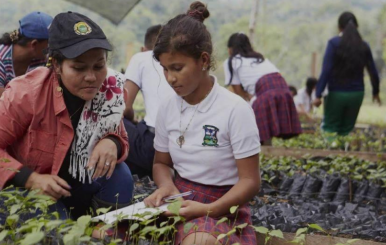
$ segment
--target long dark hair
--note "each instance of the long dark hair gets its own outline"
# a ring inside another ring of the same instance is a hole
[[[360,34],[358,30],[358,23],[356,18],[354,14],[350,12],[345,12],[340,15],[338,22],[338,27],[342,32],[342,36],[334,58],[334,63],[333,74],[336,79],[340,82],[345,83],[351,78],[362,72],[366,64],[366,53],[368,49]]]
[[[173,52],[181,52],[195,59],[199,59],[204,51],[205,52],[212,56],[213,48],[210,34],[203,22],[210,14],[207,8],[203,3],[196,1],[191,4],[189,9],[186,14],[181,14],[168,21],[166,25],[163,26],[158,36],[153,50],[155,59],[159,61],[159,57],[162,53]],[[214,67],[214,59],[211,57],[208,69]]]
[[[308,79],[307,77],[306,84],[306,93],[311,97],[313,91],[316,86],[316,85],[318,81],[317,79],[313,77],[309,77]]]
[[[253,49],[249,39],[248,36],[242,33],[235,33],[230,36],[230,37],[228,41],[227,47],[231,49],[231,54],[228,61],[228,67],[231,75],[228,86],[231,82],[233,77],[234,68],[233,70],[232,62],[233,58],[237,55],[239,55],[246,58],[256,58],[256,63],[260,63],[264,61],[264,57],[262,54],[255,51]]]
[[[34,39],[28,38],[25,36],[21,34],[19,30],[15,30],[15,31],[8,33],[4,33],[0,39],[0,46],[1,44],[8,45],[17,44],[21,46],[25,46]],[[45,41],[42,39],[35,39],[38,41]]]

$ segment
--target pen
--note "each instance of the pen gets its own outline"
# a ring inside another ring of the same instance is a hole
[[[192,194],[193,192],[194,191],[190,191],[186,192],[170,196],[163,198],[163,201],[166,201],[164,202],[179,198],[180,197],[188,196]]]

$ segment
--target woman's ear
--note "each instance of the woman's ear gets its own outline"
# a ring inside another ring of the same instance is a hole
[[[209,68],[210,64],[210,60],[211,58],[209,54],[210,53],[204,52],[201,55],[201,59],[203,66],[204,69],[205,67],[205,70]]]
[[[61,72],[61,67],[59,63],[58,63],[56,59],[52,59],[52,63],[54,70],[56,74],[60,74]]]

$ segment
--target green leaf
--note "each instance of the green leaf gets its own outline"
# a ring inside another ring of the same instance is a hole
[[[20,241],[20,245],[30,245],[35,244],[41,241],[44,237],[44,232],[38,231],[39,232],[34,232],[26,235],[24,239]]]
[[[78,239],[80,240],[78,241],[83,242],[87,242],[91,240],[91,237],[87,236],[84,236]]]
[[[237,205],[238,206],[234,206],[230,208],[230,213],[233,214],[235,213],[239,206]]]
[[[134,224],[130,226],[129,232],[130,236],[133,232],[134,231],[139,227],[139,224],[138,223],[134,223]]]
[[[228,235],[226,234],[221,234],[217,236],[217,241],[218,241],[226,237]]]
[[[122,239],[114,239],[116,240],[112,240],[111,243],[117,244],[122,242]]]
[[[355,242],[360,241],[360,239],[353,239],[349,240],[345,243],[350,244],[351,244]]]
[[[7,230],[2,230],[4,231],[0,232],[0,242],[2,242],[8,234],[9,231]]]
[[[148,227],[144,227],[141,231],[140,229],[140,233],[143,235],[146,235],[156,230],[158,228],[154,226],[146,226]]]
[[[228,220],[228,218],[226,217],[224,217],[220,219],[216,224],[216,226]]]
[[[16,213],[22,206],[22,204],[15,204],[11,206],[10,213],[11,215]]]
[[[268,234],[269,230],[266,228],[261,226],[259,227],[251,226],[255,231],[261,234]]]
[[[325,230],[318,225],[316,224],[309,224],[308,227],[310,227],[310,228],[318,230],[324,233],[327,233]]]
[[[281,230],[273,230],[269,232],[269,235],[274,237],[278,237],[279,238],[284,239],[284,236]]]
[[[194,223],[189,222],[188,224],[187,222],[184,226],[184,234],[187,234],[191,229],[194,225]]]
[[[226,235],[229,237],[233,234],[236,233],[236,229],[233,229],[229,231]]]
[[[66,245],[75,245],[77,244],[77,240],[75,235],[73,234],[68,234],[64,235],[63,239],[63,243]]]
[[[100,215],[102,212],[102,214],[106,214],[112,207],[108,207],[110,208],[100,208],[96,210],[97,215]]]
[[[237,226],[235,227],[239,229],[244,229],[247,225],[248,227],[248,223],[243,223],[245,224],[241,224]]]
[[[79,217],[77,221],[77,225],[82,228],[83,228],[87,227],[91,220],[91,216],[89,215],[86,215]]]
[[[52,220],[54,221],[50,221],[45,224],[46,229],[49,231],[50,231],[56,228],[60,225],[64,223],[63,222],[62,220]]]
[[[8,216],[6,220],[6,222],[9,226],[13,226],[13,224],[17,223],[19,219],[19,215],[15,214]]]
[[[179,215],[179,211],[181,207],[182,203],[180,200],[178,200],[168,205],[167,208],[170,212],[178,216]]]
[[[307,227],[303,228],[299,228],[296,232],[296,236],[299,236],[300,234],[307,233],[308,229]]]

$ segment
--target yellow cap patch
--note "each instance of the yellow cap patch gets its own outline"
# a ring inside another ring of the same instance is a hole
[[[87,23],[83,22],[79,22],[74,25],[74,30],[77,35],[86,35],[92,32],[92,29]]]

